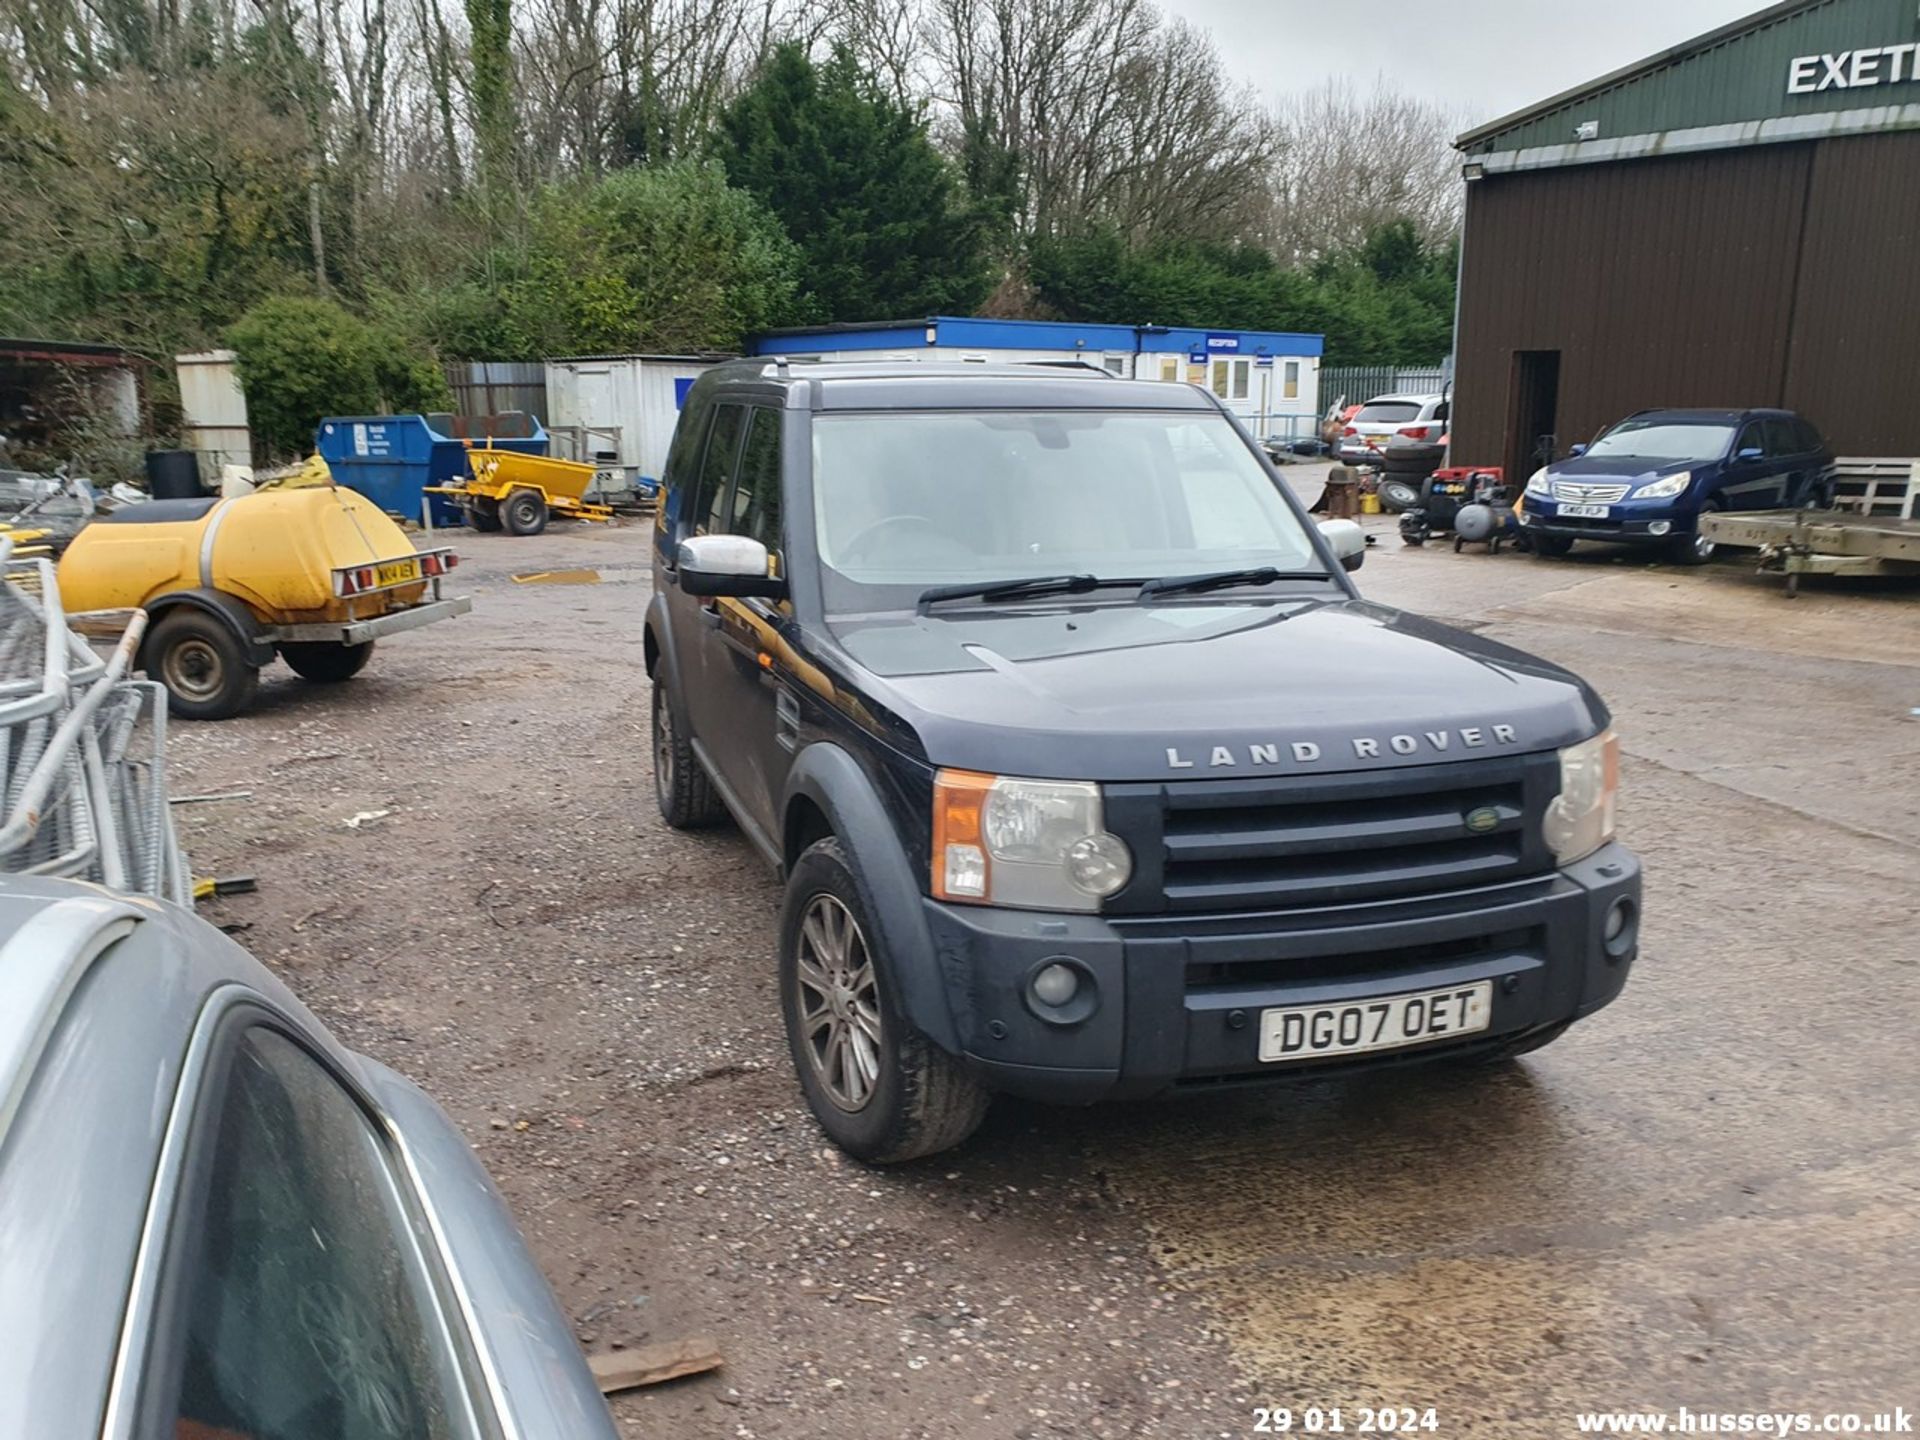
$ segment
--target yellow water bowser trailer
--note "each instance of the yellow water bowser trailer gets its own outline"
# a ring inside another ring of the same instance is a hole
[[[365,666],[379,637],[452,618],[471,610],[471,599],[443,597],[442,582],[458,561],[450,548],[416,550],[408,535],[373,503],[354,491],[327,483],[299,488],[266,488],[241,496],[152,501],[125,507],[82,528],[58,563],[58,579],[65,605],[77,628],[111,628],[114,618],[141,608],[150,616],[138,663],[169,690],[171,713],[197,719],[227,718],[244,708],[254,695],[260,670],[278,655],[302,678],[317,683],[345,682]]]

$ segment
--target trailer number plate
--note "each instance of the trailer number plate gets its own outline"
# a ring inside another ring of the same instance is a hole
[[[1491,1022],[1491,980],[1452,988],[1383,997],[1328,1006],[1272,1008],[1262,1011],[1259,1054],[1261,1062],[1295,1061],[1400,1048],[1488,1030]]]
[[[406,560],[387,562],[375,566],[375,581],[377,589],[410,583],[419,580],[422,575],[421,562],[417,558]]]
[[[1559,507],[1559,514],[1563,517],[1604,519],[1608,517],[1611,508],[1606,504],[1562,503]]]

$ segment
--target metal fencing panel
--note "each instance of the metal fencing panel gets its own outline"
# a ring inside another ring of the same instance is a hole
[[[1375,396],[1391,393],[1432,394],[1442,391],[1449,377],[1442,367],[1377,367],[1324,367],[1320,373],[1320,395],[1329,408],[1344,395],[1347,404],[1361,403]]]

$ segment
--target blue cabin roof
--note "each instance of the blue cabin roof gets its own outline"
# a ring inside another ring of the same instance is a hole
[[[924,347],[990,349],[1077,350],[1095,352],[1189,353],[1205,351],[1216,355],[1318,357],[1324,353],[1324,337],[1316,334],[1183,327],[1141,326],[941,316],[921,320],[815,326],[764,332],[749,343],[750,354],[762,355],[891,350]]]

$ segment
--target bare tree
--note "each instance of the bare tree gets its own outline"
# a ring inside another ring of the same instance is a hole
[[[1308,261],[1328,252],[1355,248],[1379,225],[1398,218],[1412,219],[1426,241],[1441,243],[1459,226],[1462,185],[1451,138],[1467,124],[1467,115],[1378,86],[1365,90],[1337,78],[1314,91],[1284,101],[1273,116],[1279,144],[1272,178],[1273,212],[1266,228],[1268,243],[1282,262]]]
[[[925,26],[937,92],[955,146],[990,147],[1011,158],[1019,178],[1015,219],[1025,234],[1048,234],[1101,222],[1115,224],[1138,240],[1166,233],[1206,234],[1257,212],[1271,150],[1270,127],[1251,95],[1228,84],[1208,36],[1183,22],[1166,23],[1148,0],[931,0]]]

